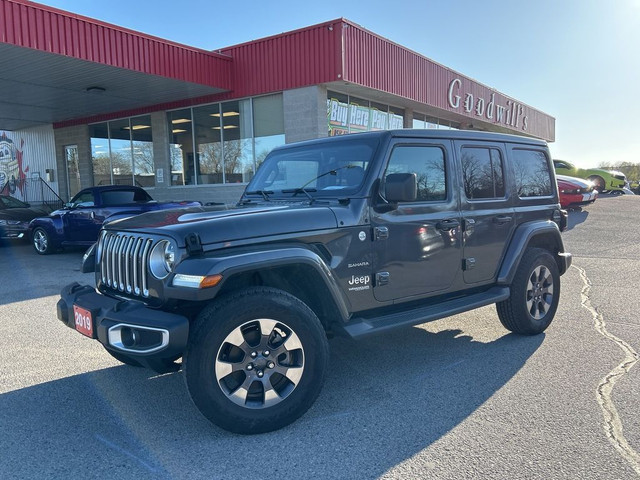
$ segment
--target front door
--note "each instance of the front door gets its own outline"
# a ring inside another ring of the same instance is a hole
[[[402,298],[424,296],[439,292],[444,293],[450,289],[461,269],[461,226],[456,185],[455,167],[452,162],[450,143],[405,143],[398,141],[392,146],[386,170],[382,179],[383,186],[386,175],[394,173],[415,173],[419,182],[416,202],[401,203],[395,208],[386,212],[372,211],[372,219],[374,250],[374,295],[378,301],[389,301]]]

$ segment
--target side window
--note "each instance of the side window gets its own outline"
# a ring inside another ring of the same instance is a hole
[[[94,200],[93,193],[89,191],[90,192],[82,192],[72,199],[71,203],[79,207],[90,207],[94,206]]]
[[[543,151],[522,149],[514,149],[513,153],[515,181],[517,192],[519,197],[527,197],[548,196],[552,195],[552,183],[549,165],[546,155]]]
[[[417,189],[417,201],[441,201],[445,200],[447,196],[446,185],[445,162],[444,152],[441,147],[412,145],[410,146],[398,146],[393,149],[385,175],[396,173],[415,173],[417,177],[418,188]]]
[[[489,199],[504,198],[505,194],[503,166],[502,157],[500,151],[494,148],[474,147],[463,147],[461,151],[462,164],[465,194],[468,199]]]

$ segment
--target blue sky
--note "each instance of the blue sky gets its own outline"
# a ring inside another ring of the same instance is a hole
[[[556,117],[556,141],[550,145],[553,156],[584,166],[595,166],[604,162],[615,163],[623,161],[640,163],[640,135],[635,123],[640,113],[640,0],[538,0],[531,2],[507,0],[393,0],[340,0],[332,2],[270,1],[243,0],[234,2],[209,0],[110,0],[106,2],[79,0],[46,0],[38,2],[188,45],[212,50],[342,17],[517,99]]]

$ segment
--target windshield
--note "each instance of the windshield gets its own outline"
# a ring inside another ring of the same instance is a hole
[[[28,206],[27,205],[20,201],[12,197],[2,195],[4,196],[0,196],[0,209],[11,208],[25,208]]]
[[[356,193],[363,182],[379,141],[377,137],[366,137],[354,136],[350,138],[331,139],[313,144],[275,150],[267,157],[246,189],[246,194],[290,197],[302,192],[316,196],[341,196]]]

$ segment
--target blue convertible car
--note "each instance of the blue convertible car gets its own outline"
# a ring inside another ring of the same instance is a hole
[[[104,222],[132,216],[154,210],[201,206],[201,202],[156,202],[144,189],[133,186],[120,186],[113,185],[93,187],[84,189],[74,196],[71,201],[62,208],[53,212],[49,216],[34,218],[29,225],[30,234],[35,251],[42,255],[52,253],[65,246],[90,246],[96,242],[101,228]]]

